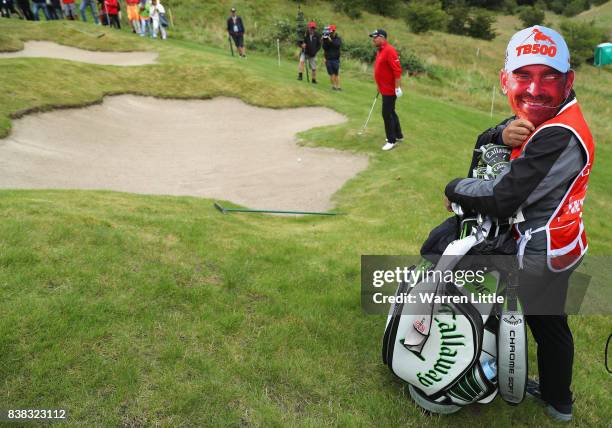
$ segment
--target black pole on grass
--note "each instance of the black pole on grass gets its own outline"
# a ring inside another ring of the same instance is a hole
[[[230,208],[226,208],[222,207],[219,203],[215,202],[214,207],[224,214],[235,212],[250,213],[263,213],[286,214],[309,215],[317,215],[330,216],[343,215],[343,213],[323,212],[294,211],[276,210],[268,210],[250,209]]]
[[[234,57],[234,53],[232,43],[231,36],[228,35],[228,40],[229,44],[232,57]]]

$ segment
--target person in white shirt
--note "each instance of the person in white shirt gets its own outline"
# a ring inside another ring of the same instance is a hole
[[[153,29],[153,33],[152,37],[156,39],[158,32],[161,32],[161,36],[164,41],[167,37],[167,33],[165,27],[165,9],[159,0],[151,0],[150,17],[152,21]]]

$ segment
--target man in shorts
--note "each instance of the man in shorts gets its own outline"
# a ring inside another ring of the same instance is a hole
[[[244,45],[244,34],[245,30],[242,18],[236,15],[236,9],[232,7],[231,10],[231,15],[227,21],[227,30],[229,34],[233,40],[238,50],[239,54],[241,58],[246,58],[245,50]]]
[[[300,55],[300,59],[298,67],[298,80],[302,80],[303,76],[304,65],[310,68],[312,73],[312,83],[316,85],[316,56],[321,47],[321,41],[319,36],[316,31],[316,23],[312,21],[308,23],[308,29],[304,36],[303,40],[301,42],[301,46],[302,50]]]
[[[324,52],[325,63],[332,85],[332,90],[341,91],[339,80],[340,60],[340,51],[342,43],[341,38],[336,34],[336,25],[329,25],[323,32],[322,41],[322,45]]]

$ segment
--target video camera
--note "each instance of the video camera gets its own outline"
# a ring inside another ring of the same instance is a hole
[[[322,38],[330,38],[330,35],[332,32],[329,27],[330,26],[325,26],[322,32]]]

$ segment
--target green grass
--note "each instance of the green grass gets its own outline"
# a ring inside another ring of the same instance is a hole
[[[588,10],[583,12],[576,17],[576,19],[590,22],[592,21],[600,27],[608,30],[608,32],[612,31],[612,2],[608,1],[601,5],[593,7]],[[612,36],[610,33],[607,35]]]
[[[398,109],[408,140],[390,154],[379,151],[384,138],[379,113],[375,114],[365,137],[355,135],[368,111],[376,88],[356,66],[344,75],[344,93],[332,93],[324,83],[315,88],[295,81],[295,63],[285,60],[278,69],[275,59],[253,53],[247,61],[233,60],[223,48],[184,41],[152,42],[117,31],[99,40],[72,30],[98,28],[77,23],[28,23],[0,19],[0,49],[9,50],[24,40],[38,38],[94,49],[152,49],[160,51],[159,65],[123,68],[43,59],[0,59],[0,134],[10,133],[10,118],[29,111],[99,102],[105,94],[127,92],[173,98],[236,96],[254,104],[276,108],[323,104],[348,116],[346,125],[311,130],[301,134],[301,143],[369,153],[371,166],[348,183],[334,196],[337,208],[349,215],[332,218],[294,218],[257,215],[221,215],[207,199],[77,191],[0,191],[0,351],[0,408],[67,408],[71,426],[335,425],[350,426],[507,426],[552,426],[531,401],[513,409],[497,399],[492,405],[470,407],[450,418],[425,416],[409,401],[405,387],[379,360],[384,317],[363,314],[360,307],[360,254],[415,254],[430,229],[446,217],[441,200],[444,185],[453,177],[464,175],[475,136],[508,112],[500,109],[493,119],[475,103],[461,104],[436,95],[440,88],[426,78],[410,79]],[[575,426],[604,426],[612,417],[609,401],[609,380],[602,363],[603,346],[610,330],[610,317],[572,317],[576,346],[574,388],[576,397]],[[606,213],[612,206],[609,140],[599,144],[585,214],[592,254],[611,255],[612,247]],[[591,110],[596,123],[608,121],[604,111]],[[536,367],[532,345],[529,365]]]

